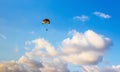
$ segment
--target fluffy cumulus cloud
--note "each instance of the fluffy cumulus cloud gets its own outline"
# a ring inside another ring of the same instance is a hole
[[[83,22],[84,22],[88,20],[89,18],[89,17],[85,15],[80,15],[82,16],[76,16],[72,18]]]
[[[73,35],[67,38],[62,41],[59,48],[56,48],[46,40],[42,38],[36,39],[31,41],[27,41],[26,44],[27,46],[32,45],[33,49],[30,51],[25,53],[25,55],[21,57],[18,61],[2,62],[0,64],[0,72],[70,72],[67,66],[69,62],[70,63],[77,65],[92,65],[97,64],[102,61],[103,57],[108,49],[111,45],[111,40],[108,38],[103,36],[96,33],[91,30],[89,30],[83,33],[80,33],[74,30],[73,30],[69,32],[69,34]],[[81,68],[84,69],[84,67]]]
[[[102,35],[97,34],[94,32],[90,30],[89,30],[84,33],[80,33],[73,30],[71,33],[73,34],[72,38],[68,38],[64,39],[62,43],[61,50],[63,55],[60,57],[64,60],[68,62],[70,62],[74,64],[80,64],[78,65],[85,64],[96,64],[100,62],[101,60],[102,62],[102,59],[106,51],[109,47],[110,45],[111,47],[111,40],[109,38],[101,36]]]
[[[28,58],[33,58],[31,59],[37,58],[40,62],[41,60],[42,66],[43,67],[38,67],[41,72],[69,72],[69,70],[67,68],[67,63],[66,63],[61,60],[60,59],[57,55],[58,52],[55,50],[54,46],[52,46],[49,42],[44,39],[37,39],[30,42],[36,45],[35,46],[34,48],[31,52],[27,52],[26,55]]]
[[[111,18],[111,16],[107,14],[101,12],[95,11],[93,14],[102,18],[107,19]]]
[[[82,66],[81,68],[82,72],[120,72],[120,65],[115,65],[117,66],[107,66],[103,68],[96,66]]]
[[[0,63],[0,72],[28,72],[26,68],[25,70],[25,67],[14,61],[9,61],[11,62],[4,62]]]

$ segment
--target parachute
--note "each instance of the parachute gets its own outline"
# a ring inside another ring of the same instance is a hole
[[[42,24],[50,24],[50,20],[48,19],[43,19],[42,22]],[[46,30],[47,31],[48,31],[47,27]]]
[[[42,24],[50,24],[50,20],[48,19],[44,19],[43,21],[42,19]]]

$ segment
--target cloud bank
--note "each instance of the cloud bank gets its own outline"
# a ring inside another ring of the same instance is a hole
[[[27,41],[26,44],[27,46],[32,45],[34,45],[33,49],[30,51],[25,53],[25,55],[23,56],[17,61],[1,62],[0,65],[0,72],[70,72],[67,66],[69,62],[75,65],[93,65],[97,64],[102,61],[103,58],[106,52],[109,48],[111,45],[111,40],[109,38],[105,37],[102,35],[98,34],[91,30],[89,30],[83,33],[80,33],[75,30],[73,30],[68,33],[73,36],[71,36],[67,38],[62,41],[59,48],[56,48],[46,40],[43,38],[39,38],[31,41]],[[84,69],[84,67],[82,68]],[[86,71],[82,71],[84,72]]]

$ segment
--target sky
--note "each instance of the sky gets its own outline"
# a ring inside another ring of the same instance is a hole
[[[35,72],[94,72],[120,72],[120,59],[119,55],[120,47],[120,26],[119,21],[120,17],[119,15],[120,11],[119,6],[119,1],[117,0],[112,1],[102,0],[93,1],[91,0],[10,0],[0,0],[0,72]],[[46,18],[50,19],[50,24],[48,25],[43,25],[42,26],[41,21]],[[48,31],[45,30],[47,27]]]

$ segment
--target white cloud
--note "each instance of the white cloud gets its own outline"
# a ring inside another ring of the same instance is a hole
[[[89,18],[89,17],[85,15],[80,15],[82,16],[76,16],[72,18],[78,20],[79,20],[83,22],[87,21]]]
[[[35,49],[38,50],[38,49],[43,50],[43,48],[46,52],[47,53],[49,54],[47,55],[54,56],[58,53],[54,50],[56,49],[49,43],[44,39],[37,39],[35,40],[34,40],[31,42],[35,44]]]
[[[49,42],[42,38],[41,39],[37,39],[30,42],[36,45],[35,46],[34,49],[30,52],[26,52],[26,56],[25,58],[24,56],[24,60],[26,57],[31,58],[34,59],[34,57],[38,59],[40,62],[41,60],[41,62],[43,66],[43,67],[36,68],[42,72],[69,72],[67,68],[67,64],[61,61],[57,55],[57,53],[58,53],[55,49]],[[24,63],[28,63],[26,62],[24,61]],[[28,61],[30,60],[25,60],[27,61]],[[30,61],[29,63],[31,64]]]
[[[102,18],[107,19],[111,18],[111,16],[107,14],[101,12],[95,11],[93,14]]]
[[[97,34],[91,30],[89,30],[84,33],[80,33],[76,31],[72,31],[71,33],[73,33],[73,37],[72,38],[68,38],[64,39],[62,43],[61,50],[63,54],[63,55],[60,57],[64,60],[68,62],[72,62],[71,63],[80,65],[83,64],[96,64],[100,62],[101,60],[102,62],[102,59],[107,49],[107,47],[108,49],[110,45],[111,47],[111,42],[109,38],[104,37],[98,34]]]
[[[35,34],[35,31],[31,31],[31,32],[28,33],[31,34],[33,34],[31,35]]]
[[[74,30],[71,32],[70,32],[72,35],[72,37],[69,37],[63,40],[59,49],[60,50],[55,50],[57,49],[46,40],[42,38],[39,38],[31,41],[27,41],[26,43],[27,47],[29,45],[34,45],[33,49],[30,51],[25,53],[25,55],[21,57],[18,61],[14,62],[11,63],[11,62],[0,63],[0,72],[70,72],[67,67],[67,65],[69,62],[73,64],[80,65],[85,64],[87,65],[96,64],[103,60],[102,59],[104,55],[104,54],[109,46],[111,46],[111,40],[109,38],[105,37],[102,36],[96,33],[91,30],[89,30],[83,33],[80,33]]]
[[[18,52],[19,50],[19,48],[17,44],[14,49],[15,52]]]
[[[28,72],[28,71],[25,67],[14,61],[9,61],[11,62],[1,62],[0,65],[0,72]]]
[[[97,66],[81,66],[81,68],[82,72],[120,72],[120,65],[116,65],[115,67],[114,65],[112,66],[101,67]]]
[[[33,60],[33,59],[26,56],[22,56],[18,61],[19,64],[24,64],[22,65],[28,66],[28,68],[32,70],[34,72],[40,72],[40,68],[44,67],[43,66],[41,62],[39,61]]]
[[[17,48],[15,48],[15,52],[18,52],[20,50]]]
[[[28,47],[24,47],[24,49],[27,51],[32,50]]]
[[[0,33],[0,38],[5,39],[6,39],[8,38],[4,35]]]

